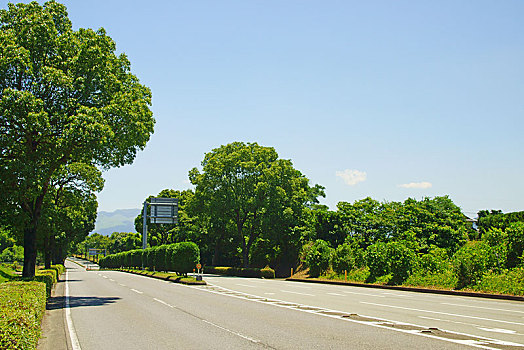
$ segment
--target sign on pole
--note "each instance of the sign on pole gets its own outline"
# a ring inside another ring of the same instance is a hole
[[[178,198],[152,198],[150,204],[151,209],[150,222],[160,224],[173,224],[178,223]]]

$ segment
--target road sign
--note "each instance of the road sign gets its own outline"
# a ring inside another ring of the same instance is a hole
[[[202,266],[201,265],[199,262],[196,266],[197,269],[200,270]]]
[[[151,208],[150,222],[160,224],[174,224],[178,222],[178,198],[152,198],[149,204]]]

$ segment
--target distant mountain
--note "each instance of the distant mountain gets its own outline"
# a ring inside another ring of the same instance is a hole
[[[140,213],[141,209],[121,209],[111,212],[106,212],[104,211],[98,212],[97,220],[96,220],[94,232],[98,233],[102,235],[109,235],[115,232],[135,232],[134,221],[137,215]]]

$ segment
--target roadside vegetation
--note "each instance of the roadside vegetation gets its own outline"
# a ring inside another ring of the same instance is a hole
[[[22,267],[16,262],[12,263],[4,263],[0,264],[0,349],[35,349],[40,336],[41,326],[41,321],[44,314],[47,299],[50,295],[53,284],[57,282],[58,278],[65,270],[64,265],[54,265],[49,269],[38,269],[33,280],[21,276]]]

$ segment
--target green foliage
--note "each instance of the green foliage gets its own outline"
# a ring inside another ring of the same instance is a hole
[[[458,279],[457,288],[471,287],[479,282],[484,274],[497,266],[497,260],[492,249],[486,242],[480,241],[473,241],[469,242],[456,252],[453,257],[453,267]]]
[[[116,44],[102,28],[96,31],[89,29],[74,30],[65,6],[54,1],[47,2],[42,6],[34,1],[30,3],[10,4],[7,10],[0,10],[0,116],[0,148],[2,152],[0,159],[0,205],[10,212],[9,223],[19,237],[24,236],[24,276],[33,277],[35,270],[38,240],[45,241],[56,233],[62,248],[75,239],[78,231],[84,234],[92,222],[93,197],[89,196],[88,203],[81,203],[86,197],[80,194],[99,192],[102,182],[100,170],[132,163],[138,151],[144,148],[153,131],[154,121],[151,110],[151,92],[130,72],[130,63],[125,54],[116,55]],[[74,210],[65,210],[66,221],[57,215],[59,207],[65,208],[64,203]],[[55,226],[62,228],[64,222],[66,229],[54,230]],[[77,231],[68,228],[84,226]],[[80,175],[71,180],[69,174]]]
[[[508,240],[508,244],[507,267],[512,268],[518,266],[520,262],[520,257],[523,256],[524,250],[524,222],[515,222],[506,227],[506,232]]]
[[[55,270],[38,270],[35,275],[34,278],[35,281],[41,282],[45,283],[46,289],[46,296],[49,297],[51,296],[51,291],[53,286],[57,281],[57,275]]]
[[[24,248],[21,246],[14,245],[6,248],[1,252],[0,257],[0,262],[18,262],[23,261],[24,257]]]
[[[202,163],[202,173],[195,168],[190,171],[189,176],[191,183],[196,186],[195,193],[195,212],[206,225],[209,238],[216,249],[220,249],[224,242],[230,242],[234,252],[238,249],[244,267],[250,266],[250,258],[258,240],[263,239],[274,244],[263,253],[258,252],[257,257],[266,256],[277,264],[283,266],[292,266],[296,261],[301,243],[300,231],[294,228],[301,226],[306,207],[317,202],[316,196],[323,195],[322,187],[318,186],[310,187],[308,179],[299,171],[293,168],[291,161],[279,159],[275,149],[261,146],[256,143],[236,142],[217,148],[206,154]]]
[[[340,273],[344,273],[344,271],[351,271],[356,268],[355,259],[355,255],[354,251],[350,245],[346,243],[338,246],[335,250],[332,259],[332,267],[335,272]]]
[[[419,270],[410,275],[404,282],[403,285],[407,286],[422,287],[430,288],[435,289],[454,289],[458,282],[458,278],[452,269],[448,269],[440,271],[425,271]]]
[[[378,281],[379,277],[388,276],[387,283],[394,284],[400,284],[410,275],[417,263],[417,258],[414,251],[401,242],[392,241],[387,243],[379,242],[368,247],[366,251],[366,259],[370,272],[370,281]]]
[[[182,274],[186,274],[194,269],[200,258],[199,250],[195,243],[191,242],[181,242],[157,247],[149,248],[142,250],[140,249],[112,254],[100,259],[99,264],[101,268],[136,268],[138,263],[143,264],[145,268],[158,270],[160,269],[173,271]]]
[[[256,268],[248,268],[226,267],[221,267],[205,266],[204,269],[205,273],[213,274],[217,274],[231,276],[243,277],[260,278],[275,278],[275,271],[268,267],[262,269]]]
[[[307,267],[309,267],[309,275],[312,277],[319,277],[321,274],[326,272],[330,267],[331,256],[333,249],[329,247],[328,243],[320,239],[315,241],[308,251],[305,257],[305,262]]]
[[[41,321],[45,311],[46,299],[46,292],[44,284],[39,282],[9,282],[0,284],[0,349],[35,349],[40,336],[41,326]]]
[[[485,292],[518,295],[524,295],[524,268],[516,268],[509,270],[505,270],[500,273],[492,272],[488,272],[483,275],[481,279],[473,288],[475,290]]]

